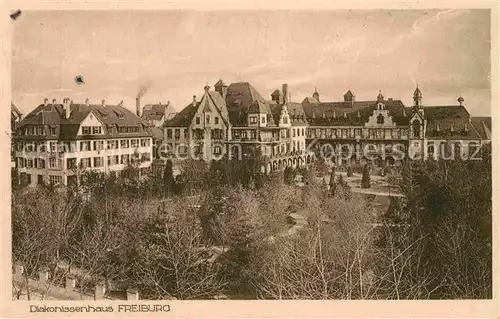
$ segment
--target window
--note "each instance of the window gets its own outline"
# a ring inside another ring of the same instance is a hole
[[[96,126],[92,127],[92,134],[102,134],[102,128],[99,126]]]
[[[76,168],[77,160],[76,158],[68,158],[67,161],[67,168],[70,169],[74,169]]]
[[[45,167],[45,159],[43,159],[39,158],[38,160],[37,158],[38,164],[38,168],[44,169]]]
[[[31,174],[26,174],[26,182],[27,184],[31,184],[32,182],[32,178]]]
[[[435,148],[433,143],[429,143],[427,146],[427,153],[430,154],[434,154]]]
[[[89,151],[91,150],[91,146],[90,141],[83,141],[81,142],[80,143],[80,151]]]
[[[420,138],[420,122],[418,120],[414,120],[412,124],[413,133],[413,137],[416,138]]]
[[[301,132],[302,130],[302,136],[304,136],[304,128],[302,128]]]
[[[104,148],[104,141],[93,141],[93,149],[99,151],[99,150],[103,150]]]
[[[35,129],[35,135],[44,135],[44,131],[43,126],[36,126]]]
[[[384,124],[385,120],[384,116],[381,114],[380,113],[377,117],[377,124]]]
[[[292,130],[292,137],[296,137],[296,131],[294,127]]]
[[[232,133],[234,134],[234,138],[238,139],[239,137],[240,139],[240,131],[238,130],[236,130]]]
[[[139,145],[139,143],[137,139],[132,139],[131,142],[131,147],[134,148],[138,147]]]
[[[56,135],[56,127],[50,127],[50,135]]]
[[[283,117],[283,124],[288,124],[288,117],[284,116],[286,117]]]
[[[50,175],[49,176],[49,182],[51,185],[55,185],[62,184],[62,176]]]
[[[196,124],[199,125],[200,123],[200,117],[196,117]]]
[[[94,157],[93,159],[93,163],[94,163],[93,167],[102,167],[103,165],[103,158],[101,157]]]
[[[214,121],[215,124],[219,124],[219,120],[218,116],[215,116]]]
[[[180,129],[175,129],[174,137],[175,135],[175,140],[179,140],[180,138]]]
[[[91,162],[92,158],[82,158],[80,161],[81,164],[83,168],[86,168],[91,167]]]
[[[167,139],[171,139],[172,137],[172,129],[167,129]]]
[[[50,157],[49,160],[49,168],[54,169],[54,168],[58,168],[57,165],[58,163],[55,157]]]
[[[257,135],[255,130],[251,130],[253,131],[250,131],[250,138],[252,139],[256,139],[256,137]]]
[[[140,140],[141,142],[141,147],[149,147],[150,145],[150,140],[148,139],[142,139]]]
[[[124,139],[120,140],[120,148],[129,148],[129,140],[125,140]]]
[[[33,135],[34,133],[34,127],[28,127],[27,130],[27,135]]]
[[[262,116],[261,119],[261,123],[264,124],[266,123],[266,116]]]
[[[56,151],[56,142],[49,142],[50,152],[55,153]]]
[[[257,117],[255,116],[251,116],[250,119],[250,124],[256,124],[257,122]]]
[[[127,164],[130,160],[130,154],[123,154],[125,155],[121,155],[120,160],[120,164]]]
[[[222,151],[220,146],[215,146],[213,150],[213,153],[217,155],[219,155],[223,152]]]
[[[107,143],[107,149],[118,149],[118,140],[108,140]]]
[[[208,113],[206,116],[206,124],[210,124],[210,116]]]
[[[247,131],[242,131],[241,133],[241,137],[242,139],[246,139],[247,137]]]
[[[91,134],[91,127],[89,126],[82,126],[82,135],[87,135]]]

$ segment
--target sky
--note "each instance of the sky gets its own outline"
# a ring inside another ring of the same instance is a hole
[[[104,98],[108,104],[116,104],[123,100],[125,107],[135,111],[135,98],[140,90],[145,89],[142,104],[170,101],[177,111],[190,104],[193,94],[201,97],[205,84],[213,86],[219,78],[227,82],[249,81],[263,97],[270,99],[270,94],[284,83],[288,83],[292,101],[300,102],[317,88],[321,101],[338,101],[350,87],[357,100],[375,100],[380,89],[386,98],[400,99],[409,107],[412,103],[412,94],[417,83],[422,92],[424,105],[456,105],[458,96],[462,95],[469,113],[476,116],[490,116],[490,11],[477,10],[384,10],[276,11],[25,11],[14,27],[12,71],[12,99],[25,115],[43,102],[44,98],[61,100],[67,96],[77,103],[89,98],[91,103],[99,103]],[[77,75],[83,76],[85,84],[77,85],[74,80]]]

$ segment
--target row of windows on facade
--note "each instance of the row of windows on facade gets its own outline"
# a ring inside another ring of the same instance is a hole
[[[134,160],[147,161],[151,160],[151,153],[139,153],[137,154],[128,154],[109,156],[106,157],[108,166],[120,164],[126,164]],[[46,169],[46,160],[42,158],[25,158],[17,157],[17,168],[31,168]],[[81,158],[80,162],[84,168],[89,167],[104,167],[104,157],[90,157],[88,158]],[[48,169],[61,169],[63,163],[62,159],[51,158],[49,160]],[[66,160],[66,168],[71,169],[76,168],[78,159],[74,158],[70,158]]]
[[[39,125],[37,126],[29,126],[22,129],[19,132],[20,135],[32,135],[36,136],[53,135],[57,134],[57,126],[48,126],[48,132],[45,132],[44,126]],[[99,135],[103,134],[101,126],[82,126],[82,135]],[[120,126],[117,130],[118,133],[137,133],[140,131],[138,126]]]
[[[32,174],[23,173],[22,172],[20,176],[21,182],[21,184],[31,184],[32,182]],[[49,175],[49,183],[53,185],[62,184],[62,176],[58,175]],[[38,175],[37,182],[40,185],[45,183],[45,180],[43,175]]]
[[[350,152],[354,152],[352,151],[358,152],[362,150],[373,151],[384,151],[390,153],[397,150],[401,152],[405,152],[407,148],[402,144],[377,144],[379,145],[371,144],[367,144],[364,146],[357,144],[341,144],[333,145],[330,147],[326,147],[319,143],[313,146],[312,149],[313,150],[321,151],[327,154],[334,152],[336,153],[340,151],[345,153]]]
[[[391,138],[396,139],[407,138],[407,129],[398,128],[396,129],[366,129],[348,128],[344,129],[326,128],[308,128],[307,131],[307,138],[354,138],[379,139],[384,139]]]
[[[120,140],[80,141],[78,145],[77,142],[62,142],[58,144],[58,142],[49,142],[48,149],[46,143],[33,141],[34,142],[21,141],[17,143],[17,150],[20,151],[26,150],[28,152],[37,151],[42,152],[46,152],[48,151],[54,153],[58,151],[72,152],[81,151],[95,151],[104,150],[104,146],[106,141],[106,149],[120,149],[143,147],[147,147],[151,146],[151,139],[122,139]],[[77,145],[79,146],[77,150]]]
[[[189,133],[188,134],[188,129],[166,129],[167,135],[167,139],[172,139],[172,136],[174,136],[174,139],[179,140],[181,135],[181,130],[182,130],[184,139],[188,139]],[[224,130],[220,129],[212,129],[211,132],[211,137],[214,139],[223,139],[224,137]],[[193,134],[193,138],[198,139],[203,139],[204,137],[204,131],[200,129],[194,129],[192,130]]]
[[[445,154],[451,155],[453,151],[457,154],[461,154],[466,153],[473,154],[480,147],[479,143],[475,141],[467,143],[468,142],[450,142],[452,143],[444,142],[436,142],[432,141],[427,143],[427,153],[434,153],[438,150],[445,152]],[[414,145],[414,147],[418,147],[419,145],[417,141]]]
[[[259,135],[256,130],[233,129],[233,138],[238,139],[248,139],[246,138],[255,139]],[[181,130],[183,133],[183,138],[188,140],[188,129],[167,129],[166,131],[167,139],[172,139],[173,136],[175,140],[179,140],[181,135]],[[211,139],[224,139],[224,130],[220,129],[211,129]],[[292,137],[301,136],[305,136],[305,128],[292,128]],[[193,129],[193,139],[203,139],[205,135],[203,130],[199,129]],[[289,138],[290,136],[288,130],[281,130],[281,138]]]
[[[205,124],[211,124],[211,118],[210,114],[206,114],[205,117]],[[195,123],[198,125],[202,124],[201,123],[201,119],[200,117],[196,117],[195,119]],[[216,116],[214,118],[214,124],[219,124],[219,118],[220,117]]]

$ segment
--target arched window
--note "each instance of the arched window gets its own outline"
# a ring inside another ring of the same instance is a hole
[[[384,124],[385,120],[384,116],[381,114],[380,113],[377,117],[377,124]]]
[[[416,120],[412,122],[413,136],[415,138],[420,138],[420,121]]]

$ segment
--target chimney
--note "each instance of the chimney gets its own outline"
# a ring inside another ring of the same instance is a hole
[[[127,300],[139,300],[139,294],[137,289],[133,288],[128,288],[126,292],[127,292]]]
[[[53,105],[56,104],[56,99],[53,99],[52,102]]]
[[[47,106],[48,102],[48,98],[45,98],[44,101],[44,106]]]
[[[289,102],[288,101],[289,96],[288,93],[288,84],[284,83],[283,85],[282,83],[282,91],[284,102],[285,103]]]
[[[210,86],[208,84],[204,87],[204,90],[207,94],[209,92]]]
[[[193,95],[193,100],[192,105],[195,106],[196,106],[196,95]]]
[[[103,98],[103,100],[101,100],[101,106],[104,107],[106,106],[106,102]]]
[[[141,107],[140,98],[138,95],[136,98],[136,115],[139,117],[141,117]]]
[[[124,102],[122,99],[118,104],[117,106],[122,107]]]
[[[64,115],[67,120],[70,116],[70,110],[71,112],[70,105],[70,100],[69,98],[65,98],[63,101],[63,105]]]
[[[88,106],[89,106],[89,98],[86,98],[85,101],[85,105]]]

